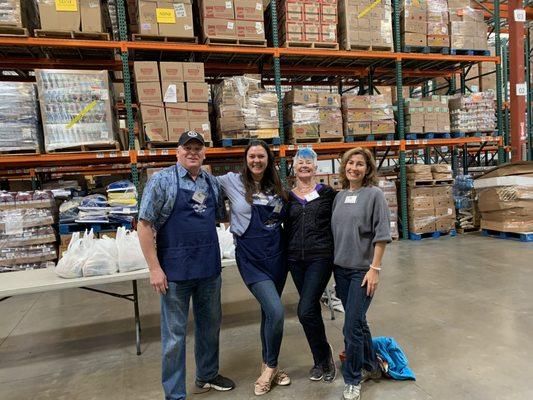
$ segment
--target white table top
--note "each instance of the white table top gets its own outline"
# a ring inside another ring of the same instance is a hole
[[[55,272],[53,268],[40,269],[2,273],[0,275],[0,298],[23,294],[27,294],[81,287],[135,280],[149,279],[149,269],[145,269],[123,273],[119,273],[111,275],[67,279],[59,277]],[[235,265],[235,260],[222,259],[222,267],[232,266]]]

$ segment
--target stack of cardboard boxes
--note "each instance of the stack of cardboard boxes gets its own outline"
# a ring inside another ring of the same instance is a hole
[[[362,136],[386,134],[395,134],[395,125],[393,108],[390,102],[390,96],[380,95],[357,95],[347,94],[342,96],[342,108],[344,128],[344,136]]]
[[[299,89],[294,89],[286,93],[284,99],[284,107],[285,111],[284,120],[286,124],[286,131],[289,141],[296,141],[300,139],[319,139],[319,133],[320,115],[318,105],[318,93]]]
[[[0,27],[7,33],[11,29],[15,29],[11,32],[16,33],[21,32],[15,28],[25,28],[32,29],[39,24],[38,23],[36,4],[32,1],[16,0],[0,0]]]
[[[428,23],[427,34],[427,43],[429,47],[450,47],[449,24],[449,13],[447,0],[428,0],[427,5],[427,19]]]
[[[194,130],[203,135],[206,142],[211,142],[211,133],[208,109],[209,87],[205,82],[203,63],[158,62],[134,62],[134,70],[137,93],[137,97],[140,107],[142,122],[146,140],[150,142],[176,142],[183,131]]]
[[[487,26],[484,21],[484,16],[483,11],[474,9],[469,1],[459,0],[448,0],[450,15],[451,49],[478,50],[488,50],[487,37]]]
[[[341,107],[341,98],[340,94],[318,93],[319,119],[319,135],[321,139],[343,138],[343,127]]]
[[[145,35],[167,37],[194,38],[193,17],[192,5],[190,0],[169,0],[165,1],[143,0],[138,0],[137,6],[138,14],[137,20],[138,22],[138,34]]]
[[[411,46],[415,47],[420,46],[427,46],[428,20],[427,7],[427,3],[423,1],[408,1],[406,0],[402,2],[402,7],[400,16],[401,36],[401,42],[402,48],[406,46]]]
[[[279,137],[278,103],[276,93],[267,91],[261,87],[261,77],[257,75],[244,75],[225,79],[215,87],[213,95],[216,113],[218,139],[233,138],[260,138],[265,139]]]
[[[390,1],[380,1],[377,5],[375,2],[367,0],[339,0],[339,4],[338,8],[339,18],[338,28],[339,32],[339,39],[342,49],[346,50],[359,49],[367,49],[392,51],[393,47],[392,22],[392,10]]]
[[[244,43],[265,44],[265,32],[263,6],[262,0],[201,0],[199,3],[199,12],[204,42],[219,42],[238,43],[237,41]]]
[[[448,96],[433,95],[429,98],[417,99],[405,99],[404,113],[405,115],[405,129],[407,133],[450,133],[450,115],[448,105]]]
[[[384,178],[380,178],[377,186],[381,189],[384,194],[389,208],[390,214],[390,225],[391,237],[396,240],[399,238],[398,225],[398,206],[396,184],[394,180]]]
[[[319,0],[315,2],[303,0],[278,0],[277,4],[279,27],[278,25],[280,44],[284,44],[289,45],[293,43],[297,45],[302,42],[311,43],[320,43],[328,47],[336,47],[338,42],[337,37],[337,24],[338,20],[336,0]]]
[[[68,1],[38,1],[38,6],[41,24],[41,30],[48,31],[78,31],[92,33],[105,32],[103,13],[102,6],[100,0],[72,0]],[[23,3],[32,3],[29,1]]]
[[[451,131],[467,133],[476,132],[488,132],[493,133],[496,129],[495,101],[493,92],[481,92],[450,98],[449,103],[451,126]]]

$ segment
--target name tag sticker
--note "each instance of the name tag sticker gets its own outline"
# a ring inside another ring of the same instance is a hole
[[[278,214],[280,213],[282,209],[282,205],[281,204],[277,204],[274,208],[274,213],[278,213]]]
[[[355,204],[357,199],[357,195],[353,195],[351,196],[347,196],[344,203],[347,204]]]
[[[314,191],[310,193],[305,196],[305,200],[309,202],[320,197],[317,191],[315,189]]]
[[[203,204],[205,200],[206,196],[206,194],[201,191],[196,191],[193,196],[192,198],[193,200],[194,201],[199,204]]]

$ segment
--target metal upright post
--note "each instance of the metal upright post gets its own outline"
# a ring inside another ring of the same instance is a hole
[[[402,236],[404,239],[408,239],[408,226],[407,203],[407,194],[406,159],[405,148],[400,148],[399,154],[400,174],[400,194],[401,210],[402,232]],[[398,139],[404,142],[405,138],[404,111],[403,86],[402,60],[396,60],[396,80],[397,102],[397,116],[398,114],[397,127]],[[393,12],[394,18],[393,22],[394,40],[395,52],[401,52],[400,16],[399,0],[393,0]]]
[[[531,54],[531,31],[533,28],[529,28],[526,35],[525,44],[525,58],[526,74],[527,98],[527,143],[528,149],[527,156],[529,161],[533,161],[533,104],[533,96],[531,84],[531,65],[532,61]]]
[[[273,56],[274,68],[275,88],[278,101],[278,116],[279,132],[281,143],[285,143],[282,96],[281,85],[281,70],[279,53]],[[277,6],[276,1],[270,2],[271,12],[272,35],[273,47],[279,49],[278,27]],[[287,180],[287,166],[285,154],[281,154],[280,161],[280,175],[282,182],[286,184]]]
[[[128,130],[129,146],[130,151],[135,150],[135,143],[134,122],[132,106],[131,76],[129,66],[129,55],[127,49],[121,49],[122,72],[123,74],[125,103],[127,123]],[[121,41],[128,41],[126,17],[126,11],[124,3],[124,0],[118,0],[117,3],[118,21],[119,27],[119,37]],[[139,176],[136,161],[131,163],[131,170],[132,180],[139,194],[141,193],[141,189],[139,186]]]
[[[500,0],[493,0],[494,10],[494,16],[495,50],[496,56],[500,58],[500,62],[496,64],[496,96],[497,118],[497,123],[498,135],[502,135],[505,137],[504,133],[503,114],[502,110],[503,106],[502,89],[502,68],[501,59],[502,55],[501,48],[500,23]],[[498,150],[498,163],[505,162],[505,153],[501,145]]]

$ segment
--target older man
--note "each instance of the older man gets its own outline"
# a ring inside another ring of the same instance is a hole
[[[215,179],[201,168],[205,155],[204,141],[201,135],[191,130],[182,134],[178,142],[178,161],[176,165],[165,169],[154,175],[145,188],[140,210],[138,231],[141,247],[150,269],[150,282],[155,291],[161,295],[162,382],[166,400],[181,400],[186,398],[185,377],[186,332],[190,299],[192,298],[195,327],[196,384],[199,388],[213,388],[220,391],[232,390],[235,385],[231,380],[219,375],[219,335],[221,319],[221,303],[220,299],[221,281],[221,259],[215,223],[216,217],[223,215],[221,192]]]

